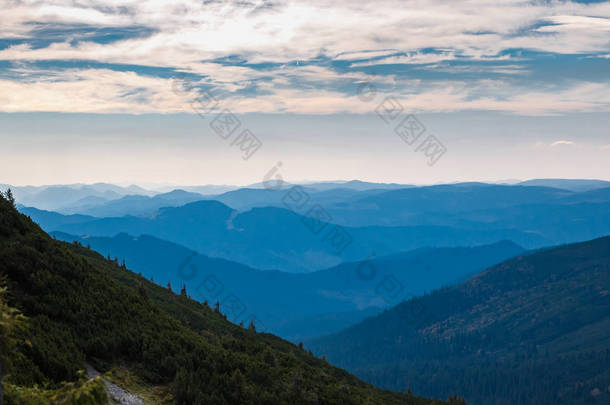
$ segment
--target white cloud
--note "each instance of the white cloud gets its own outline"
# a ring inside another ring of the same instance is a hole
[[[554,147],[564,145],[573,145],[574,143],[573,141],[565,140],[559,140],[554,142],[549,146]]]
[[[541,32],[557,32],[569,30],[605,31],[610,31],[610,19],[606,18],[584,16],[580,15],[556,15],[558,16],[547,17],[543,19],[555,25],[549,25],[538,28],[536,31]]]
[[[383,0],[374,3],[318,0],[305,3],[294,0],[280,1],[266,8],[260,8],[261,2],[254,2],[249,6],[237,1],[203,2],[192,0],[162,1],[158,0],[138,1],[129,0],[104,2],[95,0],[83,0],[77,4],[67,1],[32,2],[3,10],[3,29],[27,37],[33,21],[43,24],[87,24],[97,26],[146,26],[158,31],[157,35],[110,44],[63,44],[57,48],[40,50],[17,48],[0,52],[1,59],[50,59],[77,58],[119,63],[132,63],[137,60],[156,66],[190,63],[216,56],[243,55],[254,61],[280,61],[305,59],[322,54],[341,60],[349,60],[386,55],[391,52],[413,52],[426,48],[443,48],[473,57],[492,56],[504,49],[522,47],[562,53],[608,51],[607,35],[610,7],[607,3],[584,4],[565,2],[496,1],[486,0],[447,3],[441,0]],[[555,24],[528,31],[528,27],[544,21]]]
[[[184,110],[185,101],[171,91],[171,80],[138,75],[133,72],[118,72],[106,69],[88,69],[84,70],[71,70],[63,72],[59,75],[49,75],[32,80],[18,81],[0,80],[0,103],[4,112],[32,111],[71,112],[115,113],[180,112]]]
[[[450,60],[454,60],[456,55],[452,52],[428,53],[415,52],[417,53],[410,53],[406,55],[392,56],[365,62],[355,63],[350,65],[354,67],[394,64],[427,64]]]
[[[212,94],[220,100],[223,108],[228,108],[237,113],[254,112],[283,112],[317,114],[327,114],[343,112],[372,113],[386,95],[393,95],[404,107],[407,112],[445,112],[465,110],[493,110],[528,115],[545,115],[576,111],[610,111],[610,84],[602,85],[583,82],[573,84],[569,89],[528,92],[513,88],[502,81],[456,82],[443,82],[427,83],[421,89],[418,81],[398,81],[393,83],[400,91],[386,93],[378,92],[373,100],[365,102],[358,97],[355,85],[353,93],[346,93],[316,85],[294,88],[289,84],[298,76],[302,79],[309,76],[312,81],[323,78],[322,82],[344,79],[335,72],[312,66],[300,72],[297,67],[286,68],[284,72],[259,83],[263,93],[250,95],[234,93],[262,74],[258,71],[240,67],[234,67],[225,72],[219,64],[201,64],[192,67],[212,77],[201,82],[212,87]],[[15,71],[23,78],[19,80],[0,79],[0,111],[10,112],[31,111],[114,113],[159,113],[192,112],[188,104],[195,99],[197,93],[175,94],[172,79],[141,75],[134,72],[119,72],[108,69],[74,69],[58,72],[21,68]],[[365,81],[370,77],[355,72],[351,78],[355,83]],[[385,83],[372,78],[374,86]]]
[[[397,50],[368,50],[370,51],[350,52],[342,53],[338,55],[333,59],[338,60],[346,60],[350,61],[355,60],[360,60],[380,57],[392,55],[397,53]]]
[[[392,64],[433,64],[451,60],[509,59],[507,55],[499,56],[503,50],[521,48],[560,53],[609,53],[610,2],[587,4],[568,2],[534,2],[527,0],[472,0],[465,2],[447,2],[443,0],[381,0],[376,2],[316,0],[309,2],[286,0],[268,3],[262,0],[205,2],[198,0],[81,0],[77,2],[66,0],[25,1],[5,0],[0,38],[31,38],[37,35],[35,27],[71,25],[125,29],[136,26],[149,28],[153,34],[109,43],[97,43],[85,40],[57,42],[41,48],[19,43],[0,51],[0,59],[15,62],[63,60],[83,60],[114,64],[128,64],[170,68],[206,75],[202,82],[229,93],[227,101],[244,110],[311,112],[370,111],[355,97],[337,91],[333,84],[347,85],[369,80],[365,74],[309,65],[294,67],[290,62],[323,56],[334,60],[353,61],[352,67]],[[168,92],[168,80],[126,72],[87,69],[55,72],[55,76],[26,81],[6,78],[0,81],[2,111],[157,111],[170,112],[180,108],[180,102]],[[427,82],[413,87],[414,81],[401,81],[390,75],[375,78],[375,82],[392,87],[393,93],[411,108],[429,111],[451,111],[463,109],[486,109],[532,114],[545,114],[572,111],[608,111],[608,83],[569,82],[564,88],[536,90],[502,82]],[[523,66],[513,64],[502,66],[439,66],[439,70],[516,74],[528,73]],[[272,62],[286,65],[264,71],[245,66],[229,66],[209,61],[236,55],[251,63]],[[265,92],[257,97],[229,95],[255,82]],[[435,53],[421,52],[427,48],[441,50]],[[533,28],[542,22],[552,24]],[[75,90],[78,100],[69,95]]]

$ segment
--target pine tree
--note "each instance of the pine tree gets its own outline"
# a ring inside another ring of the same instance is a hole
[[[466,402],[464,398],[459,398],[455,392],[453,395],[449,397],[447,401],[449,405],[466,405]]]
[[[171,293],[172,291],[171,282],[168,282],[167,284],[167,288]]]
[[[251,320],[248,327],[249,330],[256,332],[256,328],[255,324],[253,320]]]
[[[183,286],[182,286],[180,294],[185,297],[187,296],[187,293],[186,286],[184,283]]]
[[[14,208],[15,206],[15,199],[13,195],[12,190],[9,188],[8,188],[5,194],[6,198],[11,204]]]
[[[410,388],[411,387],[408,387],[405,392],[405,394],[409,400],[414,400],[415,397],[413,393]]]
[[[147,291],[141,279],[138,279],[137,282],[137,289],[140,296],[146,299],[148,299],[148,296]]]

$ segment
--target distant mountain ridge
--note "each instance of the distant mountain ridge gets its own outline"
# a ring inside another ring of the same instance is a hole
[[[255,312],[271,331],[283,337],[296,341],[337,331],[402,300],[447,285],[496,263],[524,252],[522,248],[509,241],[469,248],[426,248],[390,256],[376,257],[364,262],[348,263],[309,274],[291,274],[275,271],[260,271],[234,262],[206,257],[181,246],[146,235],[137,237],[121,233],[113,238],[97,237],[80,237],[54,232],[53,236],[68,242],[76,241],[112,258],[116,257],[130,268],[162,285],[186,285],[189,293],[198,300],[219,301],[223,307],[226,294],[233,294],[250,310]],[[217,287],[211,289],[202,288],[206,280]],[[397,282],[392,291],[384,286],[388,282]],[[325,319],[334,319],[330,325]]]
[[[434,186],[360,191],[345,189],[319,191],[309,188],[272,190],[262,189],[240,189],[217,196],[212,200],[202,200],[203,196],[182,191],[154,197],[129,197],[101,204],[109,211],[96,213],[92,210],[86,211],[98,215],[130,212],[139,215],[106,217],[98,219],[70,216],[64,218],[31,208],[20,208],[49,231],[60,231],[77,235],[112,236],[122,232],[134,235],[147,234],[182,245],[204,254],[242,263],[259,269],[307,272],[328,268],[343,262],[363,260],[374,252],[378,256],[429,246],[469,246],[511,240],[527,249],[586,240],[610,234],[610,187],[581,192],[538,186],[512,186],[469,182]],[[336,231],[346,235],[344,249],[333,246],[328,234]],[[296,189],[303,197],[304,205],[297,207],[289,202]]]
[[[227,186],[165,186],[160,189],[149,190],[136,186],[123,187],[105,183],[40,186],[12,187],[19,203],[41,209],[57,211],[68,214],[87,214],[99,216],[147,215],[164,205],[142,199],[139,207],[137,199],[126,205],[116,201],[126,196],[141,196],[150,197],[178,190],[202,195],[201,199],[215,199],[239,210],[246,210],[254,207],[281,206],[281,201],[287,189],[296,185],[284,182],[281,190],[267,189],[262,182],[245,187]],[[405,189],[418,189],[420,193],[441,188],[447,190],[451,188],[456,189],[479,186],[493,186],[495,183],[466,182],[425,186],[417,186],[405,184],[365,182],[358,180],[329,182],[311,182],[300,184],[302,188],[315,196],[316,201],[327,209],[340,208],[344,204],[370,195],[380,194],[386,191]],[[511,186],[540,187],[559,189],[565,192],[578,192],[591,191],[610,187],[610,182],[599,180],[548,179],[535,179],[516,183]],[[180,200],[168,199],[167,206],[178,206],[197,200],[191,197]],[[399,216],[394,216],[395,225],[406,225]],[[386,225],[382,222],[369,222],[368,225]],[[347,222],[348,225],[361,225],[365,223]],[[10,185],[0,185],[5,190]],[[529,203],[521,200],[520,204]]]
[[[610,187],[610,181],[590,179],[564,179],[557,178],[553,179],[534,179],[521,182],[517,184],[528,186],[541,186],[559,188],[578,192],[595,190],[596,189]]]
[[[181,206],[193,202],[206,199],[206,197],[198,193],[189,192],[182,190],[173,190],[173,191],[152,196],[138,195],[128,195],[112,200],[101,201],[95,204],[86,206],[80,205],[73,205],[57,211],[66,214],[75,214],[88,215],[96,217],[118,217],[130,215],[135,216],[152,215],[160,209],[164,207],[170,207]]]
[[[100,219],[77,216],[62,216],[29,208],[21,208],[22,212],[30,216],[48,232],[59,231],[75,235],[114,236],[120,233],[126,233],[136,236],[146,234],[182,245],[200,253],[245,264],[254,268],[295,272],[309,272],[334,266],[342,262],[363,260],[374,252],[378,257],[428,246],[443,246],[450,247],[488,244],[503,240],[512,240],[524,247],[548,245],[550,242],[535,234],[509,229],[465,229],[437,226],[391,227],[343,227],[351,241],[341,252],[324,237],[324,233],[317,234],[311,230],[303,216],[287,209],[274,207],[256,208],[243,213],[238,213],[220,202],[204,200],[173,208],[163,208],[152,218],[135,217],[107,218]],[[325,233],[334,228],[332,224],[322,224]]]
[[[134,185],[123,187],[107,183],[84,184],[76,183],[78,184],[60,185],[36,186],[11,186],[7,184],[0,185],[0,189],[4,191],[8,188],[11,188],[17,201],[21,204],[48,210],[55,210],[75,204],[83,204],[78,202],[92,197],[100,199],[99,201],[106,201],[122,197],[129,194],[152,195],[155,193]]]

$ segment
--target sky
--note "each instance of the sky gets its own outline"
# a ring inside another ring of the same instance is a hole
[[[606,1],[435,0],[369,1],[262,1],[127,0],[33,1],[0,0],[0,182],[18,185],[87,182],[202,184],[247,184],[260,181],[280,162],[275,172],[292,181],[354,179],[415,184],[476,180],[486,181],[548,177],[610,179],[610,2]]]

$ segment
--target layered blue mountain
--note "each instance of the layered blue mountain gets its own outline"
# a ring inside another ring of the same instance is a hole
[[[134,185],[123,187],[112,184],[104,183],[96,183],[94,184],[80,184],[60,185],[38,186],[27,186],[17,187],[6,185],[0,185],[1,190],[5,190],[10,187],[19,203],[23,205],[36,207],[41,209],[50,210],[58,210],[72,206],[81,207],[87,207],[99,204],[128,195],[152,195],[155,193]]]
[[[357,199],[328,209],[338,222],[362,226],[371,225],[385,225],[389,226],[404,225],[457,225],[473,227],[493,225],[502,215],[503,210],[509,207],[542,204],[556,205],[570,203],[566,198],[576,194],[570,191],[545,187],[535,187],[496,185],[481,183],[461,183],[453,185],[443,185],[393,190]],[[469,213],[475,213],[485,211],[489,214],[485,217],[470,216]]]
[[[314,221],[288,209],[273,207],[257,208],[240,213],[217,201],[198,201],[180,207],[160,209],[153,217],[138,217],[130,216],[98,219],[80,216],[62,216],[30,208],[21,208],[22,212],[30,216],[48,232],[59,231],[74,235],[109,236],[125,233],[136,236],[145,234],[179,244],[206,255],[238,262],[255,268],[296,272],[307,272],[335,266],[343,262],[363,260],[372,255],[382,256],[429,246],[471,246],[509,240],[527,248],[548,245],[551,238],[540,237],[537,233],[515,229],[465,229],[443,226],[422,226],[390,227],[374,226],[341,228],[346,240],[350,242],[343,245],[334,244],[328,235],[334,228],[333,224]]]
[[[67,214],[73,214],[77,213],[97,217],[117,217],[130,215],[135,216],[151,215],[163,207],[170,207],[181,206],[192,202],[206,199],[206,197],[198,193],[190,192],[182,190],[174,190],[167,193],[158,194],[154,196],[138,195],[127,195],[114,200],[91,203],[88,201],[78,200],[82,203],[81,205],[75,204],[62,208],[59,212]]]
[[[241,211],[250,209],[256,207],[266,207],[270,206],[279,207],[284,207],[286,199],[290,189],[294,185],[286,185],[280,190],[260,188],[242,188],[237,190],[233,190],[219,195],[209,197],[209,198],[223,203],[233,208]],[[339,206],[353,200],[364,198],[365,196],[376,195],[386,192],[387,188],[373,188],[365,188],[361,190],[347,187],[341,187],[345,184],[337,183],[331,183],[327,186],[336,185],[336,188],[319,187],[319,184],[305,185],[300,187],[315,203],[327,208],[337,205]]]
[[[465,396],[469,402],[494,405],[507,404],[539,405],[564,404],[610,404],[610,269],[610,236],[586,242],[562,246],[523,255],[493,266],[461,284],[444,288],[427,295],[406,301],[380,315],[368,319],[337,334],[313,341],[309,345],[316,352],[378,386],[393,389],[403,389],[406,385],[415,391],[438,397],[456,391]]]
[[[394,189],[412,187],[414,186],[412,185],[393,183],[385,183],[369,182],[358,180],[351,180],[347,181],[329,181],[313,182],[297,183],[312,190],[322,191],[334,189],[347,189],[355,191],[363,191],[377,189]],[[271,176],[269,183],[265,184],[265,182],[251,184],[245,188],[258,189],[267,188],[267,184],[274,182],[275,180]],[[283,187],[290,187],[294,185],[282,180],[284,184]]]
[[[176,290],[185,285],[188,294],[199,301],[218,302],[231,320],[236,322],[253,313],[273,332],[295,341],[337,331],[402,300],[458,281],[491,265],[524,252],[522,248],[511,242],[505,241],[490,245],[468,248],[427,248],[385,257],[374,257],[364,262],[342,264],[332,268],[307,274],[292,274],[276,271],[261,271],[227,260],[210,258],[176,244],[145,235],[138,237],[122,234],[112,238],[100,237],[78,237],[62,233],[52,233],[59,239],[70,242],[76,241],[120,262],[125,261],[126,266],[161,285],[171,284]]]
[[[460,184],[404,188],[395,190],[373,189],[360,192],[342,188],[320,191],[308,187],[304,188],[311,200],[323,207],[335,223],[348,226],[419,226],[423,225],[446,226],[473,229],[492,229],[513,228],[514,216],[507,209],[529,216],[528,223],[523,230],[540,234],[550,244],[589,239],[603,234],[592,232],[581,239],[564,240],[554,237],[555,229],[573,225],[577,221],[586,228],[591,223],[602,223],[588,213],[590,208],[594,210],[596,215],[607,213],[610,202],[610,187],[577,192],[564,189],[534,186],[513,186],[478,183],[458,183]],[[283,207],[283,200],[287,195],[287,190],[239,189],[213,198],[239,210],[265,206]],[[545,229],[545,223],[553,222],[558,225],[553,229]],[[590,206],[576,205],[590,202]],[[605,182],[597,181],[600,187]]]
[[[124,187],[105,183],[98,183],[89,185],[82,184],[39,186],[13,186],[1,184],[0,189],[12,188],[17,199],[21,204],[47,210],[56,210],[67,213],[90,214],[85,210],[90,210],[126,196],[144,196],[149,197],[178,190],[204,195],[209,199],[216,199],[234,208],[242,210],[258,206],[278,205],[286,190],[293,185],[284,182],[282,190],[275,192],[266,189],[264,183],[254,184],[243,189],[233,186],[163,186],[154,191],[135,186]],[[353,180],[352,181],[307,183],[301,186],[312,193],[331,192],[326,194],[318,194],[315,200],[321,200],[323,204],[349,202],[350,198],[356,194],[370,191],[376,194],[385,191],[410,188],[426,188],[392,183],[376,183]],[[516,186],[529,186],[560,189],[571,192],[581,192],[610,187],[610,182],[598,180],[560,179],[535,179],[522,182],[516,182]],[[112,216],[134,215],[147,214],[150,209],[144,206],[139,211],[135,205],[128,205],[124,212],[114,212]],[[439,187],[457,187],[477,184],[475,183],[458,183]],[[95,216],[109,216],[106,212]],[[233,194],[229,191],[239,191]],[[363,197],[367,194],[362,194],[358,197]]]
[[[381,256],[428,246],[468,246],[511,240],[527,249],[586,240],[610,234],[610,187],[581,192],[538,186],[512,186],[477,183],[459,184],[386,190],[380,189],[357,191],[346,189],[333,189],[318,192],[309,188],[303,188],[308,205],[297,213],[289,209],[290,190],[242,189],[215,197],[235,206],[250,210],[240,212],[219,202],[203,200],[173,208],[161,208],[145,216],[119,216],[100,219],[68,216],[64,219],[29,208],[21,208],[48,231],[60,231],[77,235],[113,236],[122,232],[134,235],[149,234],[184,246],[207,255],[239,262],[255,268],[300,272],[319,270],[344,262],[362,260],[374,253]],[[342,250],[333,245],[327,236],[334,224],[340,224],[351,243]],[[153,202],[149,210],[165,203],[169,205],[179,203],[157,197],[140,197]],[[313,207],[321,208],[321,220],[302,219],[316,217]],[[177,192],[180,198],[200,198],[195,194]],[[248,205],[272,205],[249,209]],[[117,204],[117,212],[127,209]]]
[[[517,183],[520,185],[531,186],[540,186],[557,188],[575,191],[587,191],[602,188],[606,188],[610,187],[610,182],[602,180],[589,179],[565,179],[552,178],[548,179],[533,179]]]
[[[610,188],[602,188],[581,192],[538,186],[512,186],[477,183],[463,183],[459,184],[423,187],[393,190],[374,189],[361,192],[345,189],[336,189],[319,192],[305,188],[311,200],[323,207],[333,223],[355,227],[378,226],[394,227],[399,226],[437,226],[470,231],[517,231],[524,234],[518,236],[505,234],[504,236],[530,248],[586,240],[610,233]],[[287,191],[242,189],[214,197],[230,206],[239,209],[268,205],[281,207]],[[574,181],[569,184],[593,187],[590,182],[600,186],[606,183],[599,181]]]
[[[357,180],[349,180],[351,181],[339,182],[318,182],[307,184],[308,187],[321,191],[336,189],[346,189],[358,191],[376,190],[383,189],[399,189],[403,188],[414,187],[413,185],[400,184],[394,183],[382,183],[368,182]]]

